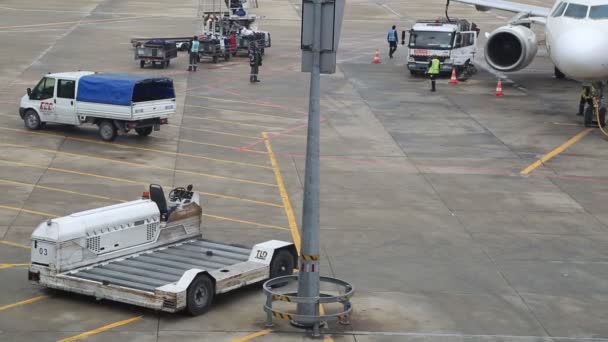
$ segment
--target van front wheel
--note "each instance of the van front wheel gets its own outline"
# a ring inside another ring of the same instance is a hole
[[[117,130],[113,123],[111,121],[105,120],[99,124],[99,135],[102,140],[110,142],[111,141],[115,140],[115,139],[117,135]]]
[[[37,113],[33,110],[29,109],[31,110],[26,111],[25,115],[24,116],[24,123],[26,127],[27,128],[31,130],[39,130],[42,126],[40,118]]]

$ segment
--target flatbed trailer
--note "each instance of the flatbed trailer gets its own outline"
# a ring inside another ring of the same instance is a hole
[[[166,68],[170,65],[170,60],[177,57],[177,48],[175,42],[161,39],[156,39],[145,42],[135,48],[134,58],[140,62],[140,68],[144,68],[147,63],[155,67],[160,64],[161,68]]]
[[[145,43],[152,40],[160,40],[171,41],[176,43],[188,43],[192,40],[192,36],[187,36],[189,37],[164,37],[142,38],[133,38],[129,41],[133,47],[137,47],[144,44]]]
[[[41,223],[32,235],[32,260],[28,275],[29,280],[42,286],[125,303],[167,312],[187,311],[194,316],[207,311],[216,295],[276,277],[291,274],[297,259],[297,251],[292,243],[272,240],[257,244],[252,248],[205,240],[200,232],[201,212],[198,193],[191,192],[192,187],[173,189],[169,195],[167,207],[161,186],[151,185],[148,198],[73,214]]]

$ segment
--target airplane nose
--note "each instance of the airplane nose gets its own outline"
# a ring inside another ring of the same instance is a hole
[[[608,79],[608,38],[599,31],[587,28],[580,28],[567,31],[560,35],[551,48],[554,61],[559,69],[570,78],[581,80],[604,80]]]

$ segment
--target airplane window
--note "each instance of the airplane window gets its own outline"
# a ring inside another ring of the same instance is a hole
[[[608,5],[601,5],[597,6],[592,6],[590,10],[589,17],[589,18],[594,19],[608,19]]]
[[[578,4],[570,3],[567,8],[564,15],[566,17],[574,18],[579,19],[585,18],[587,16],[588,6]]]
[[[556,8],[552,14],[552,17],[558,17],[562,15],[568,4],[567,2],[560,2],[560,3]]]

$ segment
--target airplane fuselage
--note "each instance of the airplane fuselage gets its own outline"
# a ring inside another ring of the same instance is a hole
[[[566,75],[570,78],[583,81],[608,80],[608,0],[558,0],[552,9],[546,21],[546,43],[549,55],[554,64]]]

